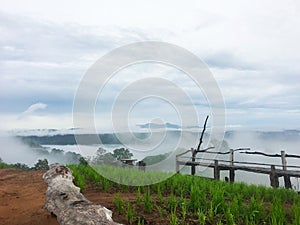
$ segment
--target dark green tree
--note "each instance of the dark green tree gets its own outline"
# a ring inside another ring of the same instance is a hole
[[[64,156],[66,163],[67,164],[78,164],[79,162],[80,157],[83,157],[79,154],[74,152],[69,152],[69,151],[65,153]]]
[[[122,148],[118,148],[120,149],[116,149],[113,151],[113,155],[117,160],[126,159],[130,159],[133,155],[128,149]]]
[[[79,164],[81,165],[88,166],[88,162],[84,157],[80,157],[79,160]]]
[[[114,162],[115,160],[115,158],[112,153],[108,152],[109,153],[104,154],[102,160],[104,164],[110,164]]]
[[[104,156],[107,152],[107,150],[101,147],[99,147],[96,153],[97,160],[98,159],[100,160],[103,159]]]
[[[115,160],[115,158],[112,153],[108,152],[107,151],[107,150],[101,147],[99,147],[96,153],[96,156],[94,157],[92,162],[95,164],[110,164],[114,162]]]
[[[43,160],[39,159],[37,163],[34,165],[33,169],[36,170],[47,170],[49,169],[48,160],[46,159]]]
[[[30,170],[30,168],[25,164],[19,163],[15,163],[17,164],[10,165],[14,168],[24,170]]]

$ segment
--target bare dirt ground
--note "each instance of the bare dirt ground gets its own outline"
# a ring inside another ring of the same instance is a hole
[[[43,208],[47,186],[43,181],[42,176],[45,171],[23,171],[11,169],[0,169],[0,225],[58,225],[56,217],[51,216],[50,213]],[[89,187],[83,194],[92,202],[103,205],[109,209],[113,210],[113,219],[118,222],[126,224],[125,216],[121,216],[114,210],[113,201],[113,193],[102,193]],[[126,194],[126,199],[135,199],[135,195]]]
[[[0,169],[0,224],[7,225],[7,224],[16,225],[25,225],[29,224],[34,225],[42,224],[49,225],[57,225],[58,223],[56,219],[50,215],[47,211],[42,208],[44,203],[46,191],[47,187],[42,178],[43,171],[22,171],[11,169]]]

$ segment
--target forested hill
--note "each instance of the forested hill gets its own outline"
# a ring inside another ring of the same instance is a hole
[[[39,145],[74,145],[80,143],[78,144],[88,145],[99,144],[99,137],[100,139],[102,144],[121,144],[116,134],[108,133],[104,134],[82,134],[76,135],[76,139],[74,134],[53,135],[43,136],[38,136],[34,135],[28,136],[17,136],[20,138],[24,141],[31,142],[32,142]],[[142,139],[149,137],[150,133],[137,133],[136,132],[135,137]],[[130,136],[129,139],[127,140],[130,140]]]
[[[74,134],[49,135],[45,136],[32,135],[30,136],[17,136],[25,141],[30,141],[36,144],[43,145],[69,145],[82,144],[86,145],[99,144],[99,137],[102,144],[121,144],[116,134],[110,133],[103,134],[82,134],[76,135],[76,140]],[[263,140],[291,141],[300,141],[300,130],[285,130],[283,131],[265,131],[267,132],[260,131],[256,131],[250,133],[254,134],[256,138]],[[227,131],[224,138],[229,140],[239,134],[248,133],[250,132],[238,131]],[[181,131],[167,131],[168,137],[178,138],[182,135]],[[149,137],[150,133],[134,133],[134,137],[142,139]],[[193,135],[195,140],[197,140],[200,133],[198,132],[187,132]],[[132,135],[128,135],[128,142],[133,141]]]
[[[63,135],[43,136],[18,136],[25,141],[31,141],[37,144],[42,145],[73,145],[77,144],[77,142],[74,134],[65,134]],[[105,144],[120,144],[120,142],[117,138],[115,134],[102,134],[98,135],[88,134],[82,134],[80,135],[76,135],[76,138],[78,138],[80,144],[86,144],[90,145],[92,144],[96,144],[100,143],[98,138],[100,138],[102,143]]]

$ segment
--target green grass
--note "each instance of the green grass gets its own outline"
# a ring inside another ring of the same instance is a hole
[[[116,193],[120,192],[127,193],[127,192],[136,193],[136,201],[128,203],[121,198],[120,194],[115,195],[114,201],[117,211],[126,218],[129,224],[141,224],[142,220],[147,214],[156,215],[163,220],[168,218],[169,224],[221,224],[238,225],[247,224],[251,225],[270,224],[279,225],[283,224],[292,225],[300,225],[300,196],[294,191],[280,188],[275,189],[262,186],[248,185],[241,183],[229,183],[202,178],[178,174],[171,177],[164,181],[146,186],[130,186],[118,184],[105,178],[96,172],[94,167],[79,165],[70,165],[76,182],[81,189],[86,187],[86,181],[92,182],[100,189],[104,191],[114,190]],[[160,177],[169,176],[161,172],[144,172],[128,168],[119,168],[104,166],[96,166],[97,171],[108,170],[110,173],[120,177],[124,175],[126,179],[130,179],[135,178],[139,180],[145,179],[149,175],[150,181],[156,175]]]
[[[2,162],[0,162],[0,169],[9,168],[15,168],[13,166]]]
[[[153,209],[153,202],[151,197],[150,188],[148,187],[146,192],[144,194],[144,200],[143,200],[145,212],[148,213],[152,213]]]
[[[21,163],[9,164],[2,162],[0,162],[0,169],[11,168],[15,169],[22,170],[26,171],[36,169],[33,167],[31,168],[25,164]]]
[[[128,201],[127,203],[126,212],[126,216],[127,222],[131,225],[133,224],[136,219],[135,216],[135,208],[131,206],[131,205]]]
[[[126,167],[124,168],[117,168],[112,166],[106,165],[93,165],[92,168],[97,172],[105,177],[109,178],[112,181],[121,184],[132,186],[148,185],[149,184],[157,183],[168,178],[173,174],[170,173],[162,173],[158,171],[149,171],[145,172],[135,169]]]
[[[120,195],[120,193],[116,194],[118,195],[114,195],[114,205],[116,206],[119,213],[120,214],[122,214],[124,210],[125,205],[123,200],[122,199]]]

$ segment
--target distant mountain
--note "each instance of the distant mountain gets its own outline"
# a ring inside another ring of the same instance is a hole
[[[177,125],[178,124],[166,123],[162,124],[154,123],[147,123],[145,124],[138,124],[137,126],[141,128],[149,128],[158,129],[162,128],[177,129],[181,129],[181,126]]]
[[[75,136],[74,134],[51,135],[41,136],[31,135],[33,136],[17,136],[25,141],[29,141],[41,145],[74,145],[78,144],[87,145],[99,144],[99,138],[102,144],[122,144],[118,138],[118,134],[107,133],[105,134],[79,134]],[[128,132],[128,137],[126,137],[126,141],[129,143],[136,141],[136,137],[141,140],[146,139],[152,134],[147,132],[142,133],[138,133],[130,134]],[[174,130],[166,132],[171,136],[168,138],[180,137],[182,131]],[[126,136],[126,133],[122,133],[122,137]]]
[[[116,136],[115,134],[102,134],[98,135],[92,134],[84,134],[76,135],[76,139],[74,134],[65,134],[63,135],[58,135],[36,136],[37,135],[29,136],[18,136],[21,138],[25,141],[30,141],[40,145],[76,145],[77,143],[85,145],[89,145],[98,144],[99,142],[99,137],[103,144],[120,144],[120,142]]]
[[[300,131],[298,130],[286,130],[282,131],[275,131],[263,132],[259,132],[259,137],[263,139],[267,139],[280,140],[287,141],[300,140]]]
[[[75,129],[76,130],[80,130],[80,128],[76,128],[58,129],[54,129],[48,128],[50,129],[21,129],[11,130],[9,133],[16,136],[44,136],[69,134],[74,134]]]
[[[76,145],[77,143],[87,145],[99,144],[99,138],[102,144],[122,144],[118,138],[118,134],[108,133],[104,134],[82,134],[76,135],[76,140],[74,134],[44,135],[46,136],[34,135],[24,135],[26,136],[19,135],[18,137],[22,138],[25,141],[27,141],[34,145],[34,144],[43,145]],[[225,139],[229,140],[240,134],[247,133],[255,134],[255,136],[262,140],[267,140],[290,141],[300,141],[300,130],[285,130],[283,131],[255,131],[251,132],[243,131],[226,131],[225,135]],[[178,138],[182,135],[189,134],[197,144],[201,129],[196,132],[182,131],[179,129],[176,129],[167,131],[168,137],[172,139],[178,137]],[[126,140],[129,144],[135,141],[132,136],[141,139],[147,139],[151,134],[147,132],[137,132],[133,134],[135,135],[130,134]],[[169,127],[178,128],[178,125],[165,123]],[[204,136],[209,137],[209,132],[206,132]],[[148,125],[146,124],[140,126],[146,127]]]

